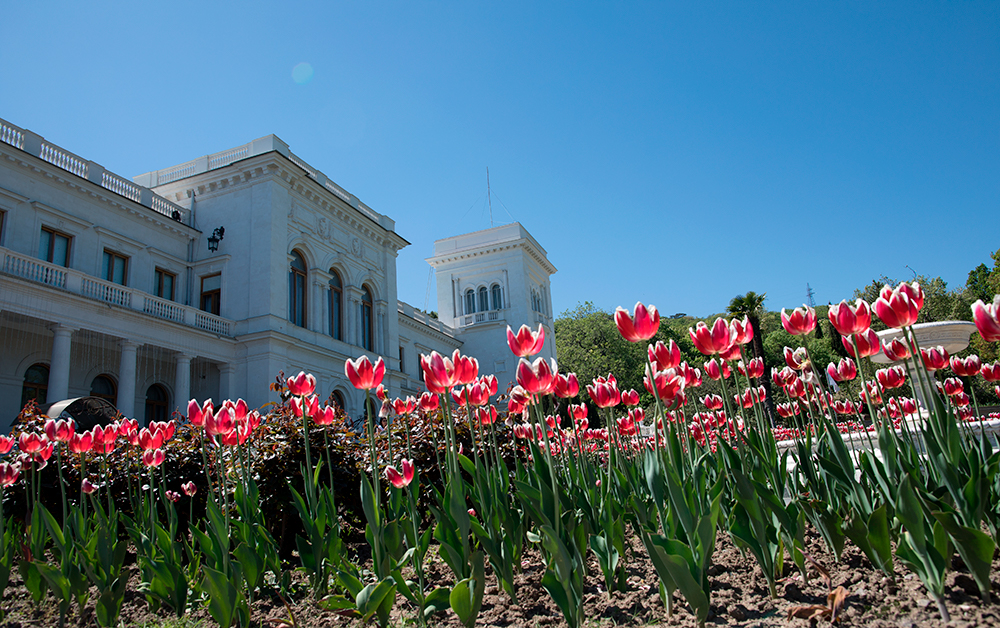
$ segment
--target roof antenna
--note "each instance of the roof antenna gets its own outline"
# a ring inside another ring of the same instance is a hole
[[[808,282],[807,284],[807,291],[806,293],[809,307],[815,307],[814,292]]]
[[[490,187],[489,174],[488,165],[486,169],[487,175],[488,194],[488,198],[490,217],[490,228],[493,228],[493,219],[492,208]]]
[[[918,279],[917,278],[917,274],[909,265],[905,265],[905,267],[911,271],[912,274],[913,272],[914,280]]]

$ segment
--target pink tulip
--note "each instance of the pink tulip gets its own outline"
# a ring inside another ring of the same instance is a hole
[[[986,304],[981,300],[977,300],[971,307],[975,324],[981,336],[988,342],[996,342],[1000,341],[1000,295],[995,295],[992,304]]]
[[[579,394],[580,386],[578,379],[575,373],[570,373],[566,375],[557,374],[554,387],[554,393],[557,397],[564,398],[571,398],[575,397]]]
[[[412,396],[408,396],[405,400],[397,398],[393,402],[393,408],[395,413],[400,416],[411,414],[416,410],[417,404],[417,400]]]
[[[651,362],[655,362],[657,370],[665,370],[671,368],[675,368],[681,363],[681,353],[680,348],[674,340],[670,339],[666,344],[661,341],[657,341],[655,345],[649,345],[647,351],[648,357]]]
[[[613,375],[609,374],[607,378],[599,377],[595,378],[592,383],[586,387],[589,394],[595,405],[599,408],[604,408],[616,406],[621,402],[621,393],[617,387],[617,383]]]
[[[13,447],[16,441],[13,437],[0,435],[0,455],[9,453]]]
[[[636,423],[629,417],[623,417],[616,420],[619,433],[624,436],[630,436],[637,433]]]
[[[97,486],[92,483],[88,478],[84,478],[81,483],[81,491],[85,494],[93,494],[97,490]]]
[[[362,356],[355,361],[348,359],[345,362],[345,373],[353,386],[358,389],[363,390],[370,390],[379,386],[383,379],[385,372],[385,365],[383,359],[379,358],[374,365],[367,356]]]
[[[901,386],[905,383],[906,377],[905,372],[902,367],[896,366],[877,370],[875,374],[877,380],[883,389],[893,389]]]
[[[476,409],[475,414],[481,425],[489,425],[494,424],[498,416],[495,406],[489,405],[484,407]]]
[[[34,454],[43,450],[49,443],[48,439],[44,434],[26,433],[22,433],[18,439],[18,446],[21,451],[28,454]]]
[[[882,351],[889,360],[894,362],[901,361],[908,359],[911,355],[910,349],[907,344],[903,342],[898,338],[894,338],[888,342],[883,342]]]
[[[621,307],[617,308],[614,316],[615,322],[621,335],[630,342],[637,342],[647,340],[655,335],[660,325],[660,316],[655,306],[648,307],[637,301],[634,311],[634,316],[630,316],[627,310]]]
[[[924,294],[917,281],[910,284],[903,282],[895,290],[886,285],[882,288],[879,299],[875,303],[875,311],[879,318],[888,326],[894,328],[900,328],[912,325],[917,321],[920,310],[923,304]]]
[[[580,421],[586,419],[588,412],[586,404],[581,403],[576,405],[570,405],[569,410],[570,416],[576,421]]]
[[[724,401],[720,395],[712,394],[700,399],[701,403],[709,410],[716,411],[722,409]]]
[[[871,322],[871,313],[869,303],[859,298],[854,305],[848,304],[845,299],[838,304],[830,306],[828,313],[829,320],[836,330],[843,336],[862,333],[870,328]]]
[[[439,397],[435,394],[429,392],[425,392],[421,394],[419,401],[420,410],[426,413],[431,413],[437,411],[439,407],[440,401]]]
[[[196,400],[193,399],[188,402],[188,419],[192,425],[199,426],[204,425],[204,422],[207,415],[211,415],[214,411],[213,403],[211,399],[207,399],[202,406],[199,406]]]
[[[401,464],[402,474],[395,467],[391,466],[386,467],[385,473],[387,478],[393,486],[400,489],[409,485],[414,478],[415,472],[415,468],[412,460],[402,459]]]
[[[219,409],[218,413],[211,415],[206,419],[205,426],[206,433],[212,436],[225,435],[234,431],[237,426],[234,415],[230,409],[224,407]]]
[[[0,485],[4,486],[8,486],[16,482],[18,479],[20,471],[20,466],[14,462],[14,464],[3,462],[5,463],[0,463]]]
[[[699,321],[695,328],[689,328],[689,334],[698,351],[705,355],[714,355],[726,352],[736,342],[737,331],[733,328],[722,318],[718,318],[710,329],[704,322]]]
[[[143,453],[142,460],[144,465],[148,467],[156,467],[162,464],[165,459],[165,455],[162,449],[156,449],[154,450],[148,450]]]
[[[175,491],[167,490],[165,493],[166,498],[173,502],[179,502],[181,495]]]
[[[621,393],[621,401],[624,405],[629,406],[634,406],[638,405],[640,401],[638,392],[633,389]]]
[[[872,356],[881,352],[881,341],[877,334],[869,328],[867,331],[858,333],[850,336],[842,336],[841,340],[844,347],[848,354],[855,359],[859,359]],[[861,355],[855,355],[855,351],[851,341],[857,344],[857,352]]]
[[[143,428],[138,434],[138,445],[145,450],[159,449],[163,443],[163,434],[159,429],[152,432],[147,428]]]
[[[808,363],[808,355],[804,346],[793,350],[792,348],[786,346],[783,350],[785,360],[788,367],[794,370],[802,370]]]
[[[548,394],[552,390],[557,372],[557,365],[554,359],[549,363],[543,358],[537,358],[534,363],[529,363],[525,358],[521,358],[516,371],[516,377],[518,384],[531,394]]]
[[[449,359],[442,356],[434,350],[430,355],[421,355],[421,367],[424,373],[424,378],[425,384],[430,392],[438,394],[447,392],[451,388],[457,383],[457,380],[454,363]]]
[[[984,364],[981,370],[981,374],[987,382],[991,382],[1000,381],[1000,362],[995,362],[991,364]],[[0,453],[5,453],[1,447],[0,449]]]
[[[334,422],[336,415],[335,409],[329,406],[325,406],[316,413],[312,415],[313,422],[317,425],[325,426],[330,425]]]
[[[982,364],[978,355],[971,355],[966,358],[961,358],[954,356],[951,357],[950,364],[951,369],[957,375],[971,377],[979,374],[982,368]]]
[[[844,358],[837,364],[830,363],[827,368],[828,373],[833,380],[837,382],[841,382],[853,380],[857,375],[857,370],[855,362],[849,358]]]
[[[314,393],[316,385],[316,378],[311,374],[307,374],[302,370],[298,375],[288,378],[286,383],[289,393],[296,396],[305,395],[310,395]]]
[[[49,440],[55,442],[68,442],[75,432],[75,426],[73,420],[61,420],[47,419],[44,425],[44,430]]]
[[[796,404],[781,403],[776,405],[775,408],[780,417],[788,419],[800,413],[798,405]]]
[[[802,335],[807,334],[815,328],[817,322],[814,308],[804,305],[793,310],[789,315],[784,308],[781,311],[781,321],[783,326],[787,332],[793,335]]]
[[[647,365],[646,374],[643,381],[645,387],[649,393],[658,397],[669,405],[682,396],[686,383],[685,378],[677,373],[675,369],[669,369],[665,371],[661,371],[651,374]]]
[[[196,494],[197,490],[197,487],[193,481],[188,482],[181,485],[182,491],[188,496],[190,497]]]
[[[941,345],[927,349],[920,348],[921,357],[926,370],[932,372],[945,368],[949,363],[949,353]]]
[[[744,345],[752,341],[754,332],[752,326],[749,322],[748,317],[744,316],[745,317],[741,320],[734,318],[730,324],[736,333],[735,343],[739,345]]]
[[[528,357],[537,354],[543,349],[545,337],[544,332],[544,328],[540,322],[537,332],[533,332],[527,325],[522,325],[516,334],[513,331],[509,325],[507,329],[507,334],[508,344],[513,354],[519,357]]]
[[[943,384],[943,389],[946,395],[950,397],[964,393],[964,385],[962,381],[956,377],[946,378]]]

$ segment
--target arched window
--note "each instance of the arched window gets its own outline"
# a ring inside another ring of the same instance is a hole
[[[363,291],[361,308],[362,336],[362,344],[363,348],[369,351],[374,351],[373,299],[371,291],[367,286],[363,286]]]
[[[473,314],[476,310],[476,305],[475,292],[471,288],[466,291],[465,296],[465,314]]]
[[[334,339],[343,340],[343,286],[341,278],[337,271],[330,269],[331,277],[329,282],[330,292],[330,334]]]
[[[503,304],[501,287],[497,284],[494,284],[491,289],[492,295],[492,302],[494,310],[499,310],[503,309]]]
[[[145,419],[147,427],[152,421],[165,422],[168,418],[168,411],[169,401],[168,394],[164,387],[158,384],[154,384],[147,389],[145,405]]]
[[[299,252],[293,250],[289,278],[289,320],[294,324],[301,327],[306,327],[306,301],[307,273],[305,261]]]
[[[39,406],[47,404],[47,390],[49,375],[49,368],[47,365],[38,363],[33,365],[26,370],[22,387],[21,408],[31,400],[35,400]]]
[[[342,410],[345,410],[346,406],[344,397],[340,392],[335,390],[332,394],[333,397],[333,401],[336,406]]]
[[[531,305],[533,311],[540,311],[538,294],[536,290],[532,289],[531,294]]]
[[[484,286],[479,288],[479,311],[484,312],[489,311],[489,294],[487,288]]]
[[[109,401],[113,404],[117,404],[117,387],[115,381],[109,375],[103,374],[94,378],[91,385],[90,395],[103,398]]]

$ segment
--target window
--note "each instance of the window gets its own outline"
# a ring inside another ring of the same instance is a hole
[[[475,295],[474,290],[470,289],[465,292],[465,314],[473,314],[476,310],[475,306],[476,304]]]
[[[538,294],[536,290],[532,289],[531,294],[531,306],[533,311],[540,312],[540,300]]]
[[[334,390],[332,395],[333,397],[333,401],[337,408],[343,411],[346,407],[343,395],[338,391]]]
[[[43,227],[41,231],[39,251],[39,258],[48,262],[62,266],[68,267],[71,237],[45,227]]]
[[[369,351],[373,351],[374,342],[373,317],[373,298],[370,290],[367,286],[363,286],[363,291],[361,308],[362,336],[362,344],[363,348]]]
[[[165,422],[168,418],[168,410],[169,400],[168,395],[164,387],[158,384],[154,384],[147,389],[145,407],[145,424],[148,426],[152,421]]]
[[[25,373],[22,389],[21,407],[23,408],[30,400],[34,400],[40,406],[47,404],[47,388],[49,376],[49,367],[44,364],[35,364],[28,368]]]
[[[91,385],[90,395],[93,396],[103,398],[109,401],[113,404],[117,404],[117,387],[115,381],[109,375],[103,374],[94,378]]]
[[[331,269],[331,278],[329,282],[330,292],[330,334],[334,339],[343,340],[343,285],[340,276],[335,270]]]
[[[484,286],[479,289],[479,306],[478,311],[485,312],[489,310],[489,296],[487,288]]]
[[[155,295],[162,298],[167,299],[171,301],[175,299],[175,287],[176,275],[160,268],[156,268],[154,281]]]
[[[293,250],[289,276],[289,320],[294,324],[301,327],[306,327],[306,290],[307,282],[306,265],[302,255]]]
[[[0,210],[0,246],[4,245],[3,244],[3,239],[4,227],[6,212]]]
[[[200,309],[216,315],[220,315],[221,289],[221,272],[216,274],[205,276],[201,278],[201,288]]]
[[[127,266],[128,258],[112,251],[105,249],[103,256],[102,273],[102,278],[110,282],[122,285],[126,285],[127,277]]]
[[[399,345],[399,356],[400,370],[405,374],[406,372],[404,356],[404,347]]]
[[[500,286],[498,284],[494,284],[491,289],[492,295],[493,310],[499,310],[503,309],[502,294]]]

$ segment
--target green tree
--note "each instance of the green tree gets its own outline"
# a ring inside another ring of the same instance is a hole
[[[727,309],[728,313],[735,316],[745,316],[753,330],[752,348],[755,357],[759,357],[764,360],[764,376],[761,382],[766,391],[765,406],[771,425],[775,424],[776,416],[772,394],[770,368],[776,365],[774,361],[769,361],[765,356],[761,323],[761,317],[764,313],[763,305],[766,298],[766,293],[759,294],[751,290],[744,294],[735,297],[731,300]]]

